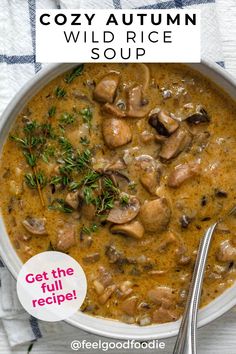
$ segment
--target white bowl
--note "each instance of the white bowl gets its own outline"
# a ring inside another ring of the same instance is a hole
[[[180,321],[163,324],[156,324],[145,327],[130,325],[117,321],[91,316],[81,312],[78,312],[69,319],[65,321],[74,326],[95,334],[114,338],[143,340],[162,339],[176,335],[179,329]],[[54,78],[78,64],[56,64],[49,66],[40,72],[31,80],[26,84],[10,103],[4,112],[1,119],[2,123],[2,127],[0,130],[0,152],[7,137],[13,122],[28,101],[45,85]],[[198,326],[202,326],[212,321],[223,314],[236,304],[236,281],[233,286],[227,290],[208,305],[199,311]],[[188,64],[189,67],[194,69],[209,78],[236,101],[236,81],[226,71],[216,64],[203,61],[201,64]],[[0,216],[0,233],[1,237],[0,244],[0,254],[5,264],[14,277],[16,278],[22,264],[10,241],[2,218]]]

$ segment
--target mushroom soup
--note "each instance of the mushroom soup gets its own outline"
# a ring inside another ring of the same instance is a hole
[[[2,197],[1,202],[2,214],[11,240],[23,263],[39,252],[55,250],[67,253],[79,262],[85,270],[88,282],[88,294],[82,310],[91,315],[107,317],[143,326],[153,323],[163,323],[177,320],[183,313],[199,241],[207,227],[227,211],[235,203],[236,179],[236,104],[210,82],[186,66],[167,64],[84,64],[50,82],[27,105],[17,119],[4,146],[0,169]],[[201,306],[206,305],[233,283],[236,277],[236,223],[233,217],[218,226],[210,251],[203,288]]]

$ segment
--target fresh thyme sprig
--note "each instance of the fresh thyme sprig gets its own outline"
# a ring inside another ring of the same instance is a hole
[[[63,150],[62,155],[70,155],[73,151],[73,147],[71,143],[70,143],[68,139],[67,140],[64,136],[60,136],[62,137],[59,137],[58,141],[62,149]]]
[[[80,65],[70,72],[65,78],[65,82],[68,84],[70,84],[74,79],[82,74],[84,67],[84,65],[82,64]]]
[[[36,175],[30,173],[26,174],[25,175],[25,179],[27,186],[33,189],[37,189],[37,185],[39,184],[41,188],[45,187],[47,183],[47,179],[43,171],[38,171]]]
[[[82,172],[84,169],[89,168],[89,163],[90,165],[92,155],[91,150],[87,149],[86,149],[82,152],[76,151],[78,152],[74,155],[68,156],[63,160],[63,164],[60,168],[60,173],[68,175],[70,175],[73,171]]]
[[[51,146],[47,146],[42,152],[41,155],[42,159],[45,163],[49,163],[49,159],[53,157],[55,157],[55,147]]]
[[[12,140],[19,144],[23,151],[24,156],[28,165],[32,168],[33,174],[30,178],[30,176],[26,177],[26,181],[29,187],[33,188],[32,187],[34,183],[36,184],[42,206],[45,206],[44,199],[42,193],[42,184],[41,186],[42,178],[42,173],[36,169],[37,160],[40,155],[40,151],[42,147],[46,141],[46,137],[52,137],[52,128],[50,124],[44,124],[40,125],[34,120],[32,121],[26,122],[23,128],[24,135],[23,137],[15,136],[11,136]]]
[[[61,199],[57,198],[52,201],[51,205],[48,206],[48,209],[53,210],[55,210],[66,213],[72,213],[73,211],[73,209],[66,203],[64,199]]]

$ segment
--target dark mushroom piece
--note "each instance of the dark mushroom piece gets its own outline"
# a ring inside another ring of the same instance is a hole
[[[159,134],[167,137],[171,135],[172,133],[178,129],[179,125],[179,123],[168,114],[164,111],[159,109],[155,109],[150,112],[148,121],[150,125],[154,128],[155,128],[158,133]]]
[[[132,220],[138,215],[140,208],[140,204],[139,200],[135,197],[133,196],[129,196],[129,200],[127,204],[123,206],[119,201],[115,202],[114,207],[115,208],[111,209],[108,215],[106,220],[116,224],[124,224]]]
[[[186,121],[190,124],[197,125],[201,123],[208,123],[210,122],[210,118],[207,112],[203,108],[198,112],[197,112],[190,116],[186,118]]]
[[[45,226],[46,220],[45,218],[39,218],[29,217],[29,216],[24,220],[22,221],[22,225],[24,226],[27,231],[34,235],[43,236],[47,235],[48,234]]]

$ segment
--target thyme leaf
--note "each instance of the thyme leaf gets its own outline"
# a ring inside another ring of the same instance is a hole
[[[84,67],[84,65],[82,64],[80,65],[71,71],[65,78],[65,82],[68,84],[70,84],[74,79],[82,74]]]
[[[60,99],[66,96],[67,93],[65,89],[59,86],[57,88],[56,86],[55,93],[56,97],[59,99]]]
[[[66,213],[72,213],[73,211],[73,209],[66,203],[64,199],[61,199],[57,198],[52,201],[51,205],[48,206],[48,209],[53,210],[55,210]]]

